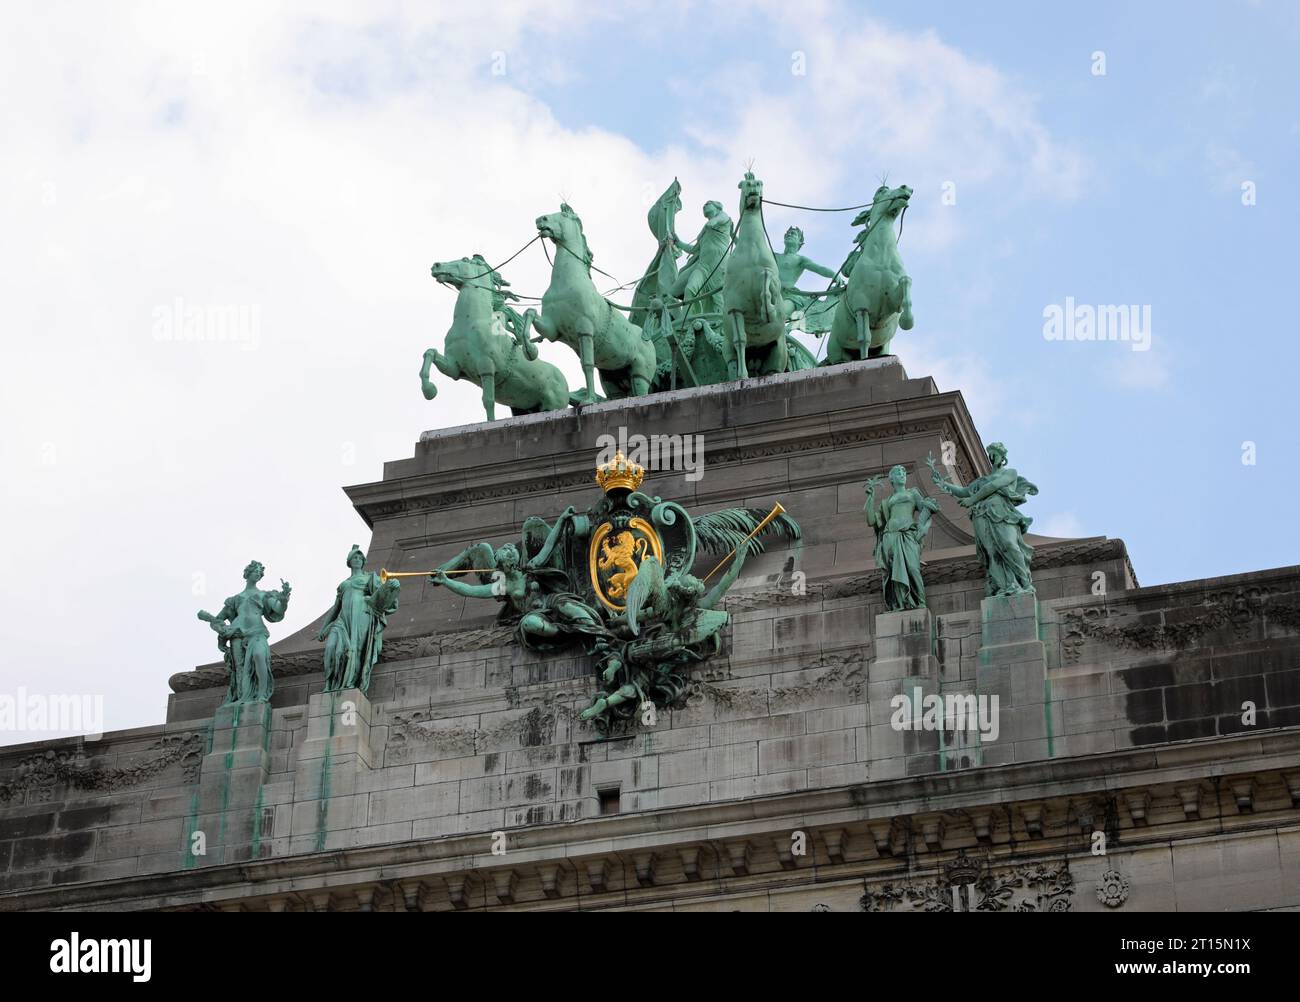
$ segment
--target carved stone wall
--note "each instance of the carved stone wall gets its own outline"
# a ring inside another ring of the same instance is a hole
[[[950,435],[973,471],[984,461],[960,399],[888,363],[799,375],[809,392],[791,393],[789,376],[746,390],[687,391],[673,403],[616,404],[427,436],[413,459],[388,465],[384,482],[350,491],[375,528],[372,565],[430,567],[472,538],[508,539],[525,516],[589,503],[593,431],[615,428],[710,429],[728,441],[701,483],[652,488],[701,510],[780,499],[805,527],[803,546],[770,549],[726,599],[733,617],[722,654],[695,670],[692,688],[651,726],[634,723],[604,739],[577,717],[593,693],[592,666],[582,657],[540,658],[515,646],[492,616],[415,587],[402,593],[406,619],[387,641],[369,694],[321,695],[319,650],[299,636],[276,646],[277,698],[265,713],[218,711],[225,673],[210,667],[176,676],[166,725],[116,734],[0,749],[0,909],[80,907],[252,908],[260,910],[639,909],[973,911],[1300,907],[1300,567],[1139,589],[1119,540],[1036,540],[1036,601],[988,603],[960,513],[945,508],[926,563],[931,610],[923,619],[885,616],[861,516],[862,481],[900,461],[912,471]],[[891,726],[891,698],[920,686],[925,693],[1000,697],[998,738],[952,732],[901,733]],[[527,487],[518,502],[494,490]]]

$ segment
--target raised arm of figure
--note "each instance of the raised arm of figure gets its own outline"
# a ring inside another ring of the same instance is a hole
[[[528,562],[527,567],[534,568],[546,565],[565,525],[571,520],[576,513],[576,509],[572,506],[567,506],[550,530],[546,540],[536,555]]]
[[[863,488],[866,495],[866,501],[863,509],[866,514],[868,524],[875,529],[883,529],[883,509],[879,510],[875,508],[874,501],[875,489],[881,479],[878,475],[872,475]]]
[[[801,257],[801,263],[804,269],[813,273],[829,279],[835,278],[838,272],[819,264],[806,257]]]
[[[279,591],[271,592],[264,592],[263,615],[268,622],[280,622],[285,616],[291,593],[291,586],[282,579],[281,583],[282,587]]]
[[[992,496],[1007,487],[1014,485],[1019,477],[1013,469],[1003,468],[983,479],[984,481],[977,493],[967,492],[962,502],[963,507],[968,507]]]
[[[500,590],[494,583],[476,585],[450,577],[444,572],[440,570],[430,576],[431,583],[444,586],[454,593],[467,597],[483,598],[488,599],[502,597]]]
[[[932,454],[927,456],[926,462],[931,472],[933,484],[945,493],[960,498],[969,497],[971,492],[968,488],[955,484],[947,480],[939,473]]]

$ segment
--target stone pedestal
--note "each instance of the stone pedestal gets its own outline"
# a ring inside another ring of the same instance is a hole
[[[290,835],[294,851],[316,851],[336,847],[337,839],[331,840],[330,834],[364,827],[367,823],[368,791],[359,789],[359,780],[377,766],[371,740],[372,705],[366,694],[357,688],[310,695],[308,703],[306,737],[295,751],[294,772],[294,805]]]
[[[214,716],[211,733],[211,744],[200,765],[199,810],[204,813],[252,804],[268,775],[272,712],[269,702],[222,705]]]
[[[1046,663],[1046,649],[1041,637],[1038,601],[1033,593],[985,598],[981,603],[981,640],[976,677],[976,692],[982,698],[998,696],[999,719],[998,753],[992,758],[985,756],[986,764],[1050,757],[1054,754],[1054,738],[1061,728],[1059,705],[1052,702]]]
[[[225,705],[218,708],[212,721],[210,746],[201,763],[199,781],[192,812],[184,829],[183,857],[187,866],[213,865],[257,856],[266,819],[263,795],[269,772],[272,723],[272,707],[266,702]],[[194,854],[196,843],[207,848],[204,854]],[[203,836],[196,842],[195,833]]]
[[[935,625],[933,612],[927,609],[883,613],[875,618],[875,656],[870,666],[867,693],[867,728],[873,781],[938,770],[942,732],[915,728],[911,722],[920,719],[924,697],[939,694],[941,679],[940,664],[935,652]],[[908,701],[905,723],[900,727],[898,696]]]

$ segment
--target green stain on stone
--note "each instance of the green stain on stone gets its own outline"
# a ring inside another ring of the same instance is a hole
[[[182,869],[193,869],[197,864],[197,858],[192,851],[193,835],[198,829],[199,795],[199,788],[196,786],[192,794],[188,814],[186,821],[182,849]],[[210,723],[206,728],[205,739],[205,755],[212,753],[214,740],[214,730]]]
[[[1050,679],[1044,678],[1044,697],[1045,731],[1047,742],[1048,757],[1054,757],[1054,733],[1052,719],[1052,688]]]
[[[319,795],[317,811],[316,851],[323,851],[325,847],[327,822],[330,792],[330,778],[332,758],[332,741],[327,741],[322,763]],[[336,693],[330,693],[329,738],[334,738],[338,698]]]
[[[243,704],[236,704],[232,722],[230,746],[226,753],[224,761],[224,770],[219,829],[218,834],[218,844],[224,846],[231,784],[231,772],[233,768],[235,751],[243,708]]]
[[[254,812],[252,820],[251,859],[255,860],[260,858],[260,852],[262,833],[262,823],[264,803],[264,788],[259,786],[257,799],[254,808]]]

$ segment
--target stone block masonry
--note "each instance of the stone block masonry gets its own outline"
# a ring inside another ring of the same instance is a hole
[[[425,434],[411,458],[386,464],[383,481],[347,489],[372,534],[371,564],[401,571],[431,567],[475,539],[512,540],[523,517],[592,503],[595,438],[619,432],[703,435],[702,479],[653,470],[645,488],[699,511],[782,502],[803,527],[803,539],[754,557],[725,603],[732,616],[721,654],[693,669],[690,691],[654,721],[603,736],[577,717],[594,692],[591,663],[572,654],[543,659],[516,646],[490,603],[463,602],[411,578],[369,691],[324,694],[314,625],[273,645],[277,692],[271,705],[224,709],[225,670],[209,664],[174,676],[166,723],[88,741],[64,740],[0,748],[0,908],[214,908],[267,910],[698,909],[831,910],[994,907],[978,888],[1004,887],[1011,908],[1300,908],[1300,567],[1139,589],[1121,541],[1034,539],[1036,594],[988,600],[964,512],[944,495],[924,555],[929,610],[886,612],[861,510],[863,481],[900,461],[926,494],[925,457],[954,442],[960,481],[988,471],[982,447],[961,398],[885,359]],[[895,698],[964,706],[997,698],[997,729],[894,726]],[[1107,834],[1108,856],[1090,854],[1094,831]],[[1096,571],[1110,584],[1102,597],[1090,592]]]

